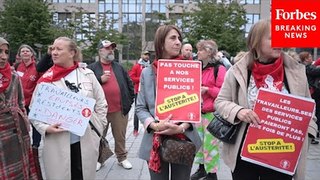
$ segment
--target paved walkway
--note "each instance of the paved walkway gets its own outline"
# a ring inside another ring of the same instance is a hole
[[[129,114],[129,119],[126,138],[127,138],[126,147],[128,151],[128,160],[132,163],[133,167],[131,170],[126,170],[119,166],[115,157],[115,155],[108,159],[105,166],[101,168],[101,170],[97,172],[96,180],[149,180],[149,173],[146,162],[138,158],[137,154],[139,149],[140,143],[142,139],[142,135],[144,131],[142,126],[140,123],[139,132],[139,136],[133,136],[133,113],[132,110]],[[306,180],[316,180],[320,179],[320,145],[310,145],[307,166],[307,175]],[[218,180],[231,180],[231,176],[229,168],[222,162],[221,167],[218,172]],[[114,140],[109,129],[107,137],[112,150],[114,149]],[[192,173],[196,171],[198,165],[193,165]]]

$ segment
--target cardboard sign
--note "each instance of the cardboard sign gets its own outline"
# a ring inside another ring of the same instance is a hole
[[[189,122],[193,123],[200,122],[201,118],[201,62],[197,61],[173,60],[158,60],[157,77],[156,100],[156,118],[162,120],[166,118],[171,114],[173,115],[171,120],[177,122]]]
[[[315,40],[320,38],[320,1],[316,0],[272,0],[271,5],[271,16],[272,42],[272,47],[301,47],[299,48],[308,47],[320,47],[320,41]]]
[[[243,145],[241,155],[242,159],[262,166],[267,167],[286,174],[293,175],[297,166],[297,164],[310,121],[312,119],[315,106],[314,100],[273,91],[261,88],[258,93],[257,99],[254,108],[254,110],[258,115],[262,122],[261,125],[257,126],[250,124]]]
[[[94,110],[94,106],[96,101],[94,99],[85,97],[80,94],[75,93],[70,91],[59,88],[51,84],[45,83],[41,83],[37,89],[34,100],[33,99],[32,107],[29,114],[29,118],[50,124],[61,123],[61,128],[65,129],[79,136],[83,136],[88,125],[91,115]]]

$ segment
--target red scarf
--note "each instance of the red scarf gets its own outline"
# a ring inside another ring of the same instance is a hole
[[[11,70],[11,68],[8,62],[7,62],[4,68],[0,68],[0,93],[4,92],[8,87],[11,81],[12,76],[10,75],[12,75]]]
[[[157,59],[153,61],[152,66],[151,64],[153,71],[154,69],[155,74],[155,78],[157,75],[157,71],[158,63],[158,59]],[[171,59],[169,60],[183,60],[182,56],[178,56],[178,57]]]
[[[71,72],[78,67],[78,62],[74,62],[74,65],[68,68],[65,68],[61,66],[57,65],[56,64],[52,66],[49,70],[45,72],[41,78],[37,81],[37,83],[46,82],[53,82],[59,80],[67,75]]]
[[[254,61],[252,72],[253,77],[256,85],[258,89],[261,87],[268,88],[268,85],[265,81],[268,76],[273,78],[273,83],[272,86],[276,88],[280,91],[282,90],[283,83],[284,77],[284,71],[283,60],[281,56],[277,59],[276,59],[274,63],[270,64],[262,64],[257,60]],[[272,81],[272,80],[270,81],[271,83]]]

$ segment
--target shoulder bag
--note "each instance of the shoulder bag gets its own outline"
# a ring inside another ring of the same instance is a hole
[[[196,146],[192,142],[185,139],[180,139],[176,137],[172,136],[161,136],[160,155],[163,161],[176,164],[181,164],[185,165],[192,166],[193,162],[196,152]]]
[[[99,153],[98,162],[102,164],[109,158],[114,154],[110,148],[109,144],[106,138],[102,136],[96,128],[92,123],[90,120],[89,122],[92,128],[100,138]],[[108,128],[108,125],[107,126]]]
[[[241,125],[241,123],[235,124],[233,124],[229,122],[222,118],[219,114],[215,112],[214,115],[214,119],[208,124],[207,129],[213,136],[225,143],[234,144],[238,133]]]

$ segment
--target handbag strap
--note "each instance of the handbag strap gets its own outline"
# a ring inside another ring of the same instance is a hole
[[[92,128],[100,138],[104,138],[104,139],[106,138],[102,136],[97,129],[90,120],[89,123]],[[107,125],[106,129],[107,128],[108,131],[109,123],[108,121]],[[107,133],[107,132],[106,131],[106,133]]]

